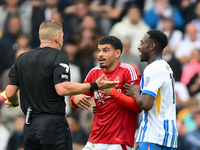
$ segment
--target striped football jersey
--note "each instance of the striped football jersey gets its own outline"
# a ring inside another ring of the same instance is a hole
[[[141,114],[140,124],[136,142],[145,142],[154,143],[163,146],[176,148],[177,146],[178,131],[176,125],[176,110],[175,101],[174,84],[173,73],[170,67],[167,62],[163,59],[156,59],[156,60],[147,66],[144,71],[141,83],[142,93],[143,94],[147,94],[153,96],[155,99],[154,103],[152,108],[148,111],[147,112],[143,110]]]

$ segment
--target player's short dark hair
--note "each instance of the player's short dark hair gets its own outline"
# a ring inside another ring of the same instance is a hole
[[[110,44],[115,50],[120,49],[121,51],[121,55],[123,50],[123,45],[121,41],[121,40],[114,36],[105,36],[101,38],[99,42],[99,45]]]
[[[150,38],[155,42],[157,49],[158,47],[161,51],[167,46],[168,42],[168,39],[166,35],[166,33],[165,35],[162,31],[153,29],[151,30],[150,30],[146,33],[150,36],[148,37]]]

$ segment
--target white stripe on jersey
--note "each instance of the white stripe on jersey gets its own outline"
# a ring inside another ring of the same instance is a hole
[[[132,80],[136,80],[137,79],[137,75],[135,69],[132,65],[124,63],[121,63],[120,67],[126,68],[129,69],[130,75],[131,73],[131,78]]]
[[[144,112],[144,111],[141,113],[145,113],[145,117],[143,120],[143,115],[141,115],[140,125],[137,138],[136,141],[139,142],[148,142],[158,144],[167,147],[176,147],[178,138],[177,137],[177,132],[178,134],[177,127],[175,125],[174,120],[164,120],[163,123],[163,129],[165,133],[164,134],[160,134],[153,139],[152,136],[153,135],[155,131],[150,129],[154,128],[153,127],[153,126],[148,120],[147,115],[148,117],[148,112]],[[147,130],[147,126],[149,129],[151,130]]]

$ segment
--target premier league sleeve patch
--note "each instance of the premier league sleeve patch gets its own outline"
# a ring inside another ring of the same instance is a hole
[[[148,85],[150,81],[150,76],[147,76],[145,82],[144,86],[147,87],[148,87]]]
[[[63,67],[64,68],[65,68],[66,73],[69,73],[69,65],[64,63],[59,63],[59,65]]]

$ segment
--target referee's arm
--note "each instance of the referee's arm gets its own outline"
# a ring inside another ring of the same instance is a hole
[[[5,101],[5,103],[7,106],[8,107],[15,107],[19,105],[18,97],[17,94],[19,87],[15,85],[8,85],[6,88],[6,97],[8,101]]]
[[[89,92],[91,87],[89,83],[85,83],[83,84],[75,82],[68,81],[64,81],[66,82],[59,83],[55,85],[55,88],[57,92],[60,96],[71,95],[75,95],[77,94]]]
[[[103,74],[102,76],[97,79],[95,83],[97,87],[93,87],[92,88],[91,83],[79,83],[67,81],[60,83],[57,84],[56,83],[55,88],[57,92],[60,96],[70,95],[74,95],[88,92],[98,90],[110,88],[115,87],[118,83],[119,85],[119,81],[112,81],[104,80],[105,75]]]

